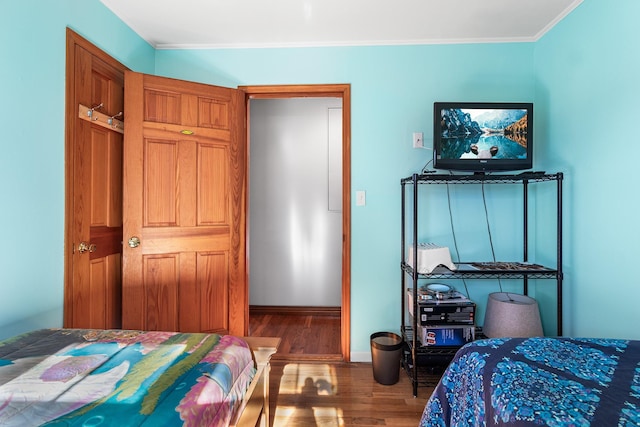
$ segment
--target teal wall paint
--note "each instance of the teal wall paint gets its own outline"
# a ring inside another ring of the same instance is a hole
[[[635,284],[634,261],[639,234],[635,219],[638,203],[631,150],[622,151],[634,143],[634,120],[638,115],[638,32],[634,27],[640,4],[635,0],[587,0],[536,43],[333,48],[155,51],[96,0],[25,0],[7,3],[0,18],[0,94],[0,124],[3,130],[0,178],[3,199],[0,259],[0,338],[38,327],[54,327],[62,324],[64,195],[64,90],[65,26],[69,26],[133,70],[226,86],[269,84],[351,83],[352,87],[352,190],[367,190],[367,207],[352,207],[352,352],[368,353],[370,332],[399,329],[399,236],[400,178],[424,167],[431,152],[411,148],[411,132],[424,131],[427,147],[432,143],[432,103],[437,100],[535,100],[536,169],[565,171],[565,333],[573,335],[639,338],[634,298],[640,296]],[[453,189],[452,207],[463,258],[488,257],[489,251],[481,197],[477,189]],[[507,257],[520,251],[515,236],[520,203],[508,189],[487,188],[487,205],[498,257]],[[450,246],[448,223],[441,210],[446,204],[446,191],[439,191],[429,208],[440,216],[431,220],[425,239]],[[549,284],[534,283],[532,291],[541,302],[546,333],[553,333],[555,300]],[[536,261],[547,261],[550,221],[543,219],[534,236]],[[496,291],[496,283],[471,283],[470,294],[483,308],[487,292]],[[548,211],[549,190],[535,189],[534,211],[542,216]]]
[[[640,92],[640,55],[637,50],[640,42],[637,20],[640,15],[640,3],[635,0],[586,0],[535,45],[536,95],[538,127],[537,141],[542,147],[539,159],[548,169],[563,169],[566,173],[565,208],[565,298],[566,334],[577,336],[598,336],[640,339],[637,325],[640,315],[637,307],[640,296],[636,267],[640,237],[638,222],[640,177],[638,173],[636,147],[638,139],[635,130],[640,111],[638,99]]]
[[[431,151],[411,148],[411,136],[414,131],[424,132],[426,145],[432,147],[432,102],[446,100],[533,101],[535,94],[533,67],[534,44],[513,44],[451,45],[375,47],[345,47],[298,49],[172,50],[158,50],[155,72],[171,77],[233,87],[240,85],[350,83],[352,92],[352,208],[351,323],[352,351],[358,358],[369,352],[369,335],[377,331],[400,331],[400,179],[422,169],[431,157]],[[454,221],[463,259],[491,259],[480,187],[452,189]],[[521,245],[512,237],[515,232],[521,234],[520,217],[512,215],[521,210],[521,199],[502,189],[486,188],[488,205],[498,255],[521,260]],[[453,246],[448,219],[446,193],[440,187],[426,208],[437,217],[424,228],[423,240]],[[499,290],[498,283],[491,281],[470,284],[469,293],[479,304],[482,317],[487,293]],[[355,190],[366,190],[367,206],[355,206]],[[504,281],[505,288],[511,290],[522,288]],[[554,328],[555,316],[547,322]],[[553,314],[554,299],[549,311]]]
[[[0,193],[2,197],[0,247],[0,339],[35,328],[61,326],[63,313],[64,196],[64,131],[66,27],[70,27],[129,67],[140,71],[154,72],[154,50],[96,0],[58,0],[54,2],[43,0],[22,0],[3,3],[0,21],[0,119],[2,154],[0,158]]]

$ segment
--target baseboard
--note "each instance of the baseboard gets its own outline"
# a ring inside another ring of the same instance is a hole
[[[255,315],[279,314],[290,315],[324,316],[335,316],[339,317],[341,314],[341,307],[329,307],[307,306],[276,306],[250,305],[249,310],[250,316]]]
[[[368,352],[351,352],[350,357],[350,361],[353,362],[367,362],[371,363],[372,361],[372,355],[370,351]]]

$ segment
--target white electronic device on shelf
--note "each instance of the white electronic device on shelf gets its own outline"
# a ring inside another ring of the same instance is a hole
[[[417,271],[421,274],[430,274],[437,266],[441,265],[451,270],[456,270],[456,265],[452,262],[450,252],[448,247],[439,246],[433,243],[417,243]],[[413,245],[409,245],[407,264],[413,268],[413,263],[414,257],[413,253],[414,247]]]

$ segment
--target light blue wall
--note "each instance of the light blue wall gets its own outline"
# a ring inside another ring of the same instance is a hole
[[[423,131],[428,147],[432,140],[432,103],[437,100],[477,100],[534,101],[536,105],[536,169],[565,171],[565,333],[574,335],[640,337],[635,326],[638,319],[634,298],[639,297],[634,268],[638,230],[636,218],[638,177],[634,175],[632,146],[638,106],[638,33],[633,27],[640,7],[636,0],[587,0],[537,43],[300,49],[155,51],[95,0],[21,0],[2,5],[0,57],[0,124],[3,130],[0,178],[4,206],[0,211],[0,338],[38,327],[58,326],[62,324],[64,195],[64,83],[65,29],[68,25],[135,71],[139,71],[227,86],[269,84],[351,83],[352,87],[352,190],[367,190],[367,206],[352,208],[352,352],[369,353],[369,333],[380,330],[399,330],[399,237],[400,179],[423,167],[431,153],[411,148],[411,132]],[[488,257],[489,249],[481,195],[477,189],[454,189],[452,207],[463,258]],[[487,207],[499,258],[518,254],[517,229],[520,201],[506,189],[487,188]],[[534,284],[532,291],[541,301],[546,333],[553,333],[555,300],[550,286]],[[547,262],[550,220],[544,218],[534,237],[536,258]],[[424,238],[449,245],[446,216],[440,223],[435,218]],[[487,292],[496,291],[496,283],[472,284],[470,295],[483,307]],[[548,190],[536,189],[534,209],[539,215],[548,212]],[[447,200],[442,190],[428,208],[442,217]]]
[[[152,72],[154,68],[154,50],[107,10],[96,0],[21,0],[3,2],[0,17],[0,124],[1,133],[0,176],[0,192],[2,199],[0,218],[0,338],[36,328],[61,326],[63,313],[64,169],[64,133],[66,26],[70,27],[128,66],[139,71]]]
[[[638,275],[638,263],[640,235],[638,217],[640,206],[637,144],[639,140],[636,130],[640,111],[640,52],[640,34],[637,23],[640,16],[640,3],[636,0],[585,0],[580,6],[535,45],[536,95],[538,127],[537,141],[545,147],[539,160],[549,169],[562,169],[566,172],[565,249],[566,286],[565,297],[566,333],[571,335],[640,338],[638,327],[640,290]]]
[[[167,50],[157,51],[156,73],[177,78],[233,87],[240,85],[283,84],[350,83],[352,92],[352,164],[351,338],[353,358],[368,358],[370,333],[378,331],[400,331],[400,179],[420,170],[432,156],[430,151],[411,148],[411,134],[416,131],[424,132],[427,147],[432,145],[432,120],[433,102],[446,100],[533,101],[535,93],[533,61],[534,44],[470,44],[472,45],[319,48],[307,49]],[[490,255],[480,188],[453,189],[453,212],[461,243],[461,258],[490,260]],[[489,209],[497,238],[498,255],[520,260],[520,243],[511,236],[520,230],[520,217],[512,214],[521,208],[521,199],[503,191],[487,189]],[[451,244],[445,194],[440,190],[429,207],[442,220],[430,225],[423,239],[441,244]],[[471,296],[479,302],[482,315],[487,293],[500,290],[496,282],[483,282],[470,287]],[[355,190],[366,190],[367,204],[363,207],[355,207]],[[550,328],[555,326],[552,300]]]

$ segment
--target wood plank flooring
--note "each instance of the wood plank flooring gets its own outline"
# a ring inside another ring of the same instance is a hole
[[[272,358],[270,374],[270,416],[273,427],[393,426],[397,427],[418,426],[421,414],[432,388],[420,386],[417,399],[413,397],[410,379],[405,372],[400,371],[398,384],[382,386],[373,379],[372,363],[346,363],[329,358],[333,354],[340,355],[340,316],[322,315],[260,313],[250,315],[250,336],[276,336],[282,339],[278,353]]]
[[[278,357],[285,357],[285,355],[340,355],[340,315],[324,314],[317,315],[311,314],[297,314],[251,313],[250,319],[249,335],[261,337],[278,337],[282,339],[278,353]]]
[[[423,386],[419,389],[417,398],[412,397],[412,389],[409,377],[404,372],[400,372],[398,384],[390,385],[381,385],[374,380],[371,363],[300,363],[277,360],[271,363],[270,380],[271,417],[273,427],[352,426],[390,426],[401,427],[408,426],[417,427],[424,407],[432,389]]]

